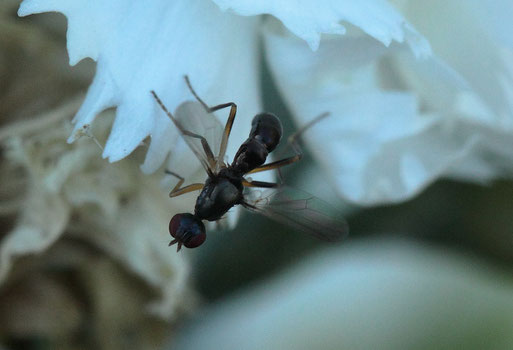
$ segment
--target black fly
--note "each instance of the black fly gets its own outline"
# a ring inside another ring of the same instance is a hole
[[[169,224],[169,232],[174,239],[168,245],[178,244],[177,252],[183,246],[190,248],[196,248],[206,240],[205,227],[202,220],[215,221],[219,219],[232,207],[239,204],[252,211],[286,223],[328,241],[335,241],[347,236],[348,229],[346,221],[335,209],[319,199],[303,192],[279,184],[245,179],[246,175],[278,168],[295,162],[301,159],[302,155],[296,140],[300,133],[327,114],[321,115],[288,139],[295,152],[293,156],[265,164],[268,154],[276,148],[282,138],[282,126],[280,121],[275,115],[268,113],[257,114],[253,119],[249,137],[240,147],[231,164],[226,164],[224,160],[229,137],[237,110],[236,104],[231,102],[209,107],[194,91],[187,76],[185,80],[192,93],[199,103],[190,101],[182,103],[176,110],[176,117],[170,113],[155,92],[151,91],[152,95],[180,132],[183,138],[201,163],[208,175],[205,183],[195,183],[182,187],[185,178],[171,171],[166,172],[178,178],[178,182],[169,195],[175,197],[196,190],[202,190],[196,201],[194,214],[182,213],[174,215]],[[226,108],[230,108],[229,116],[224,129],[212,112]],[[264,192],[245,192],[244,187],[253,187],[264,188]],[[187,125],[200,125],[202,130],[193,130]]]

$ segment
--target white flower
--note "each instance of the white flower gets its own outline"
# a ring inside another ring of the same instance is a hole
[[[117,106],[116,118],[103,155],[113,162],[128,156],[149,134],[151,142],[142,170],[153,173],[160,166],[171,149],[178,144],[177,131],[151,97],[149,90],[156,90],[171,112],[183,101],[192,98],[183,80],[183,75],[188,74],[199,94],[210,105],[231,101],[238,103],[239,111],[228,151],[231,156],[248,134],[251,117],[261,110],[259,87],[259,34],[262,27],[267,28],[266,41],[266,57],[273,70],[283,92],[294,111],[300,111],[306,103],[316,104],[316,108],[305,108],[299,116],[307,114],[310,119],[325,111],[333,112],[333,120],[342,121],[339,106],[320,103],[316,90],[318,84],[311,86],[298,86],[281,75],[289,68],[301,79],[311,76],[319,82],[324,79],[322,70],[317,75],[301,52],[285,49],[289,40],[294,40],[290,34],[283,34],[286,42],[278,45],[271,44],[269,30],[278,23],[270,17],[266,22],[260,14],[269,14],[280,21],[293,33],[303,40],[298,45],[314,57],[321,57],[328,43],[322,42],[318,53],[309,49],[318,49],[322,34],[340,36],[350,27],[350,32],[363,31],[361,35],[374,52],[388,52],[387,48],[408,46],[416,57],[427,57],[430,52],[429,44],[384,0],[351,1],[327,0],[313,2],[304,0],[294,1],[261,1],[185,0],[177,1],[155,0],[150,2],[130,1],[76,1],[24,0],[19,10],[21,16],[46,11],[60,11],[68,17],[68,48],[71,65],[88,56],[98,61],[97,72],[86,98],[75,119],[75,132],[91,123],[98,113],[108,107]],[[376,58],[364,48],[354,47],[355,51],[343,51],[348,57],[338,57],[341,64],[348,58],[368,60]],[[290,95],[302,91],[306,101],[295,101]],[[183,165],[171,160],[167,167],[179,171]],[[338,64],[331,64],[325,71],[338,71]],[[354,171],[347,173],[343,177],[354,177]],[[360,196],[348,196],[354,200],[365,199]],[[74,132],[69,141],[75,140],[78,134]],[[291,67],[279,68],[280,63]]]
[[[158,176],[141,176],[136,160],[120,162],[114,166],[99,158],[100,149],[87,138],[73,145],[64,144],[63,139],[71,129],[68,123],[63,121],[79,106],[76,98],[70,102],[43,115],[31,122],[23,120],[1,130],[0,143],[5,150],[6,164],[2,169],[2,191],[9,193],[14,190],[20,191],[6,199],[3,206],[19,212],[15,227],[2,238],[0,249],[0,283],[5,282],[18,256],[43,253],[65,234],[92,243],[153,288],[158,296],[150,306],[153,313],[164,318],[174,318],[191,297],[191,293],[188,287],[189,268],[184,255],[176,254],[166,244],[170,241],[166,229],[172,211],[186,211],[189,202],[170,202],[161,189]],[[103,120],[96,123],[94,131],[101,140],[106,138],[109,122],[108,113],[103,113]],[[24,184],[26,195],[18,188],[20,183]]]
[[[402,242],[377,240],[373,242],[347,243],[343,249],[330,250],[306,261],[292,270],[278,275],[256,287],[234,295],[207,312],[187,329],[173,345],[173,349],[183,350],[212,348],[233,349],[418,349],[481,349],[486,348],[511,349],[513,345],[511,326],[513,319],[513,281],[510,276],[467,257],[445,251]]]
[[[72,71],[66,64],[66,54],[61,36],[48,34],[56,29],[65,29],[65,22],[52,15],[41,21],[17,21],[14,16],[19,0],[0,2],[0,21],[3,37],[0,54],[3,88],[0,94],[0,106],[5,119],[0,128],[0,179],[0,219],[3,229],[0,242],[0,284],[2,288],[0,312],[3,340],[13,336],[26,336],[29,328],[44,339],[68,337],[81,322],[74,316],[85,315],[90,321],[103,312],[109,320],[128,320],[135,314],[150,310],[155,317],[144,316],[156,320],[178,318],[194,304],[196,294],[190,290],[188,253],[177,254],[167,246],[170,240],[167,226],[172,213],[190,210],[193,197],[180,201],[170,201],[165,190],[160,187],[161,174],[143,177],[139,169],[143,152],[137,152],[129,159],[113,164],[101,159],[101,149],[87,137],[69,145],[65,141],[73,129],[69,121],[84,100],[81,91],[93,75],[86,65]],[[90,129],[102,144],[106,141],[115,114],[111,110],[103,113]],[[47,311],[59,318],[38,328],[38,324],[49,317]],[[63,272],[73,275],[73,280],[54,278]],[[120,308],[107,306],[114,298]],[[112,292],[123,297],[111,298]],[[130,308],[123,304],[130,299]],[[62,311],[70,306],[74,311]],[[81,307],[88,304],[87,311]],[[26,323],[27,315],[32,319]],[[88,127],[80,132],[87,133]]]
[[[314,128],[304,137],[343,197],[362,204],[400,201],[410,198],[438,178],[445,177],[481,182],[509,174],[513,169],[513,47],[511,37],[513,25],[511,20],[500,20],[511,16],[513,4],[509,1],[394,1],[398,7],[418,30],[426,36],[433,48],[433,56],[425,60],[417,60],[397,45],[386,49],[360,34],[326,38],[315,53],[305,48],[301,41],[268,27],[265,33],[266,53],[280,89],[295,115],[303,122],[322,110],[331,111],[334,116]]]
[[[229,151],[232,155],[249,130],[248,119],[261,109],[258,87],[259,31],[263,29],[265,56],[283,96],[301,124],[326,110],[334,115],[307,134],[307,142],[326,170],[339,193],[352,201],[364,204],[400,201],[409,198],[440,177],[485,181],[502,175],[513,157],[509,141],[512,128],[513,89],[510,81],[512,73],[511,21],[499,20],[507,17],[512,5],[506,1],[437,1],[424,4],[413,1],[394,1],[394,5],[429,39],[434,48],[434,56],[429,57],[429,45],[404,18],[385,1],[258,1],[154,1],[147,3],[116,1],[107,3],[98,1],[43,1],[25,0],[19,11],[21,15],[52,10],[63,12],[69,19],[68,46],[72,65],[88,55],[99,62],[96,77],[76,118],[76,130],[91,122],[98,112],[110,106],[117,106],[117,116],[104,153],[111,161],[119,160],[134,150],[146,136],[151,135],[152,141],[142,169],[148,173],[156,170],[176,143],[176,130],[155,105],[148,93],[152,88],[160,93],[171,110],[190,96],[181,77],[187,73],[201,95],[211,104],[234,100],[239,106],[239,114]],[[285,31],[275,20],[258,18],[259,14],[269,14],[281,21],[291,32]],[[172,160],[168,166],[175,169],[180,166]],[[412,50],[404,50],[403,42]]]

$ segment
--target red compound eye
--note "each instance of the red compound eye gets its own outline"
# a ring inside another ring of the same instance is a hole
[[[184,246],[188,248],[195,248],[201,245],[206,239],[206,233],[204,232],[200,232],[200,233],[193,235],[188,241],[184,242]]]
[[[176,237],[176,233],[178,230],[180,226],[181,220],[182,215],[185,215],[183,214],[178,214],[174,215],[169,224],[169,231],[171,236],[175,238]]]
[[[180,214],[176,214],[171,220],[169,226],[169,230],[172,237],[175,238],[170,244],[178,243],[178,250],[183,245],[188,248],[195,248],[202,244],[206,239],[205,227],[201,220],[195,216],[189,213],[182,213]]]

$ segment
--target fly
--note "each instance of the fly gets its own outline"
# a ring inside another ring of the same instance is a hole
[[[259,113],[253,119],[249,136],[237,151],[231,164],[225,163],[225,155],[231,130],[236,116],[237,104],[230,102],[210,107],[197,95],[189,80],[185,75],[186,84],[198,102],[187,101],[178,106],[175,116],[169,112],[154,90],[150,91],[158,104],[176,126],[184,140],[198,159],[208,175],[205,183],[195,183],[183,186],[185,179],[175,172],[165,171],[179,180],[168,196],[175,197],[196,190],[201,190],[195,205],[194,213],[181,213],[174,215],[169,224],[169,230],[173,239],[169,245],[177,244],[177,252],[183,247],[194,248],[199,246],[207,239],[203,220],[212,221],[218,220],[230,209],[236,205],[241,205],[247,209],[285,223],[327,241],[338,241],[348,234],[348,224],[338,211],[318,198],[301,191],[277,183],[249,180],[247,175],[279,168],[297,162],[303,157],[297,141],[298,136],[309,127],[327,115],[326,113],[316,118],[290,137],[288,141],[296,154],[277,161],[265,163],[268,156],[279,144],[283,133],[281,121],[272,113]],[[212,113],[225,108],[231,109],[224,129]],[[263,188],[263,191],[245,191],[245,188]]]

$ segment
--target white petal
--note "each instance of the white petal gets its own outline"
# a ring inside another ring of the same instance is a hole
[[[177,316],[177,311],[188,307],[184,303],[194,297],[187,285],[189,270],[186,257],[187,253],[183,254],[176,254],[175,250],[168,246],[170,236],[166,231],[170,218],[169,199],[162,195],[161,187],[155,186],[155,180],[142,177],[139,189],[131,196],[129,201],[118,210],[114,218],[96,217],[92,215],[83,214],[92,227],[98,226],[102,229],[94,229],[88,232],[88,239],[93,241],[122,263],[128,269],[147,283],[159,293],[157,299],[149,306],[149,310],[153,313],[167,319],[171,319]],[[184,211],[186,204],[190,205],[192,201],[185,201],[175,202],[176,206],[171,211]]]
[[[512,27],[511,18],[513,18],[513,3],[508,0],[472,0],[465,3],[468,6],[473,6],[475,9],[475,13],[479,14],[479,20],[481,21],[483,29],[489,31],[491,35],[497,39],[502,45],[506,45],[513,49],[513,37],[511,34]]]
[[[342,249],[323,254],[246,292],[230,296],[229,300],[208,311],[202,318],[183,333],[174,347],[179,350],[212,348],[235,349],[407,349],[415,348],[440,349],[481,349],[484,343],[475,340],[481,339],[488,344],[497,344],[497,348],[508,349],[513,347],[513,336],[509,328],[513,320],[513,282],[510,276],[458,255],[399,242],[379,241],[372,243],[349,244]]]
[[[85,126],[90,126],[98,114],[102,111],[117,104],[115,99],[116,89],[107,67],[102,60],[99,60],[97,68],[97,72],[92,83],[89,88],[88,92],[84,101],[73,120],[76,126],[72,135],[67,139],[70,144],[80,137],[82,128]]]
[[[68,50],[70,58],[70,64],[74,65],[84,58],[90,57],[96,60],[103,47],[108,44],[109,37],[108,33],[109,29],[113,22],[117,21],[124,8],[126,7],[126,3],[113,1],[108,3],[97,1],[88,1],[90,2],[76,1],[46,0],[24,0],[21,4],[18,13],[19,16],[26,16],[31,14],[54,11],[64,13],[68,19],[68,30],[67,34],[68,44]],[[93,16],[88,16],[91,14],[96,14]],[[84,28],[89,28],[89,30],[84,30]]]
[[[504,82],[513,79],[513,64],[511,60],[513,56],[513,43],[511,34],[513,30],[513,21],[500,20],[513,11],[512,1],[472,1],[456,0],[451,1],[435,0],[429,2],[407,1],[403,7],[403,12],[429,40],[437,56],[446,62],[463,77],[480,100],[485,103],[492,113],[491,117],[495,122],[513,124],[513,110],[510,96],[513,92],[512,86]]]
[[[58,194],[41,194],[41,188],[33,188],[30,193],[30,197],[26,199],[25,207],[20,219],[16,227],[5,236],[0,247],[0,283],[4,281],[8,274],[15,258],[22,255],[38,253],[43,251],[53,244],[60,236],[64,229],[67,223],[70,209],[63,199]]]
[[[346,29],[340,22],[347,22],[361,29],[387,46],[393,41],[400,43],[407,42],[417,57],[430,55],[430,48],[428,42],[391,6],[385,0],[362,0],[357,2],[349,0],[333,0],[311,1],[307,0],[271,1],[255,1],[213,0],[224,10],[230,9],[239,14],[246,16],[265,14],[271,14],[277,18],[293,33],[306,41],[314,51],[318,48],[321,34],[344,34]]]
[[[482,138],[474,135],[474,131],[469,123],[468,128],[455,129],[450,127],[453,120],[445,117],[452,110],[442,110],[443,106],[453,106],[458,97],[468,92],[466,81],[442,62],[432,59],[420,62],[410,57],[410,65],[416,65],[418,86],[428,85],[434,80],[443,90],[426,89],[425,100],[419,100],[415,92],[401,91],[394,85],[401,76],[395,75],[393,66],[386,66],[387,54],[406,55],[400,48],[386,51],[367,38],[358,36],[326,39],[317,53],[312,52],[298,40],[276,34],[269,27],[265,35],[268,61],[287,102],[302,124],[327,110],[332,113],[331,117],[314,126],[305,136],[313,153],[320,161],[341,194],[348,199],[361,204],[370,204],[400,201],[411,197],[440,176],[453,174],[460,163],[472,162],[476,146]],[[445,103],[435,99],[442,91],[446,97]],[[421,110],[420,102],[427,104],[428,112]],[[386,71],[391,77],[382,75]]]
[[[154,290],[156,299],[149,305],[152,312],[168,319],[177,315],[177,311],[187,309],[192,297],[188,284],[189,271],[185,253],[177,255],[168,245],[170,238],[167,228],[172,213],[188,211],[194,206],[194,197],[182,198],[178,201],[170,201],[165,192],[159,185],[159,173],[152,176],[141,176],[137,159],[126,160],[113,165],[102,160],[99,156],[101,149],[89,139],[82,139],[71,145],[62,142],[71,129],[65,121],[77,107],[77,101],[73,100],[63,106],[36,117],[32,123],[24,121],[5,129],[2,144],[8,164],[12,164],[16,172],[3,171],[2,192],[10,193],[19,181],[20,169],[27,175],[21,178],[28,183],[28,198],[19,205],[19,216],[15,226],[0,243],[0,283],[5,279],[17,257],[23,255],[30,260],[30,254],[40,253],[60,238],[63,233],[97,245],[124,268],[137,276]],[[106,139],[112,114],[107,112],[95,124],[93,131],[100,140]],[[15,200],[5,199],[9,203]]]
[[[209,0],[177,1],[171,2],[164,0],[154,1],[150,3],[133,1],[79,1],[25,0],[20,7],[19,14],[24,15],[46,11],[59,11],[68,17],[68,48],[72,64],[87,56],[98,60],[96,77],[80,110],[75,119],[75,130],[69,140],[74,141],[82,127],[89,125],[100,111],[111,106],[118,106],[117,117],[103,155],[111,161],[119,160],[133,151],[148,135],[156,137],[152,140],[143,170],[147,172],[156,171],[173,145],[166,138],[176,138],[176,132],[168,134],[171,123],[156,105],[149,92],[154,89],[172,112],[183,100],[193,99],[182,78],[187,73],[198,93],[211,105],[233,100],[238,104],[241,115],[252,116],[260,110],[257,75],[258,56],[256,50],[257,40],[256,19],[237,16],[221,12],[218,7]],[[243,133],[235,132],[237,143],[249,126],[245,126]]]

